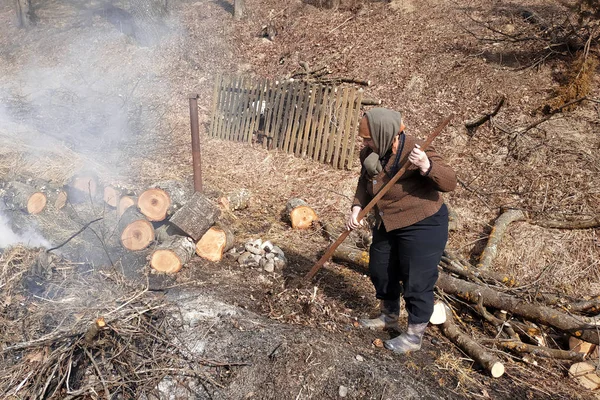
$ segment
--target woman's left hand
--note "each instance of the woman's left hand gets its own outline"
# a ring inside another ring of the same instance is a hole
[[[430,161],[426,154],[420,147],[417,143],[414,148],[409,155],[408,160],[413,164],[419,168],[422,174],[426,174],[430,167]]]

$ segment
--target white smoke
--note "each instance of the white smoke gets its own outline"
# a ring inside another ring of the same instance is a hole
[[[9,219],[0,211],[0,249],[14,245],[21,244],[32,247],[38,247],[51,248],[51,244],[38,233],[29,227],[23,234],[16,234],[10,227]]]

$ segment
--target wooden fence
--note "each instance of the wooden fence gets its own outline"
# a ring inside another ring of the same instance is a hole
[[[261,143],[270,149],[277,148],[297,156],[306,157],[330,164],[336,168],[351,168],[355,155],[355,144],[363,89],[348,87],[340,88],[297,81],[275,81],[238,76],[231,77],[218,76],[214,87],[211,125],[209,134],[213,137],[229,140]]]

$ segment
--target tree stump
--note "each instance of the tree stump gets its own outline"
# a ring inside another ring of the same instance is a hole
[[[184,232],[195,241],[198,241],[214,223],[216,219],[220,214],[220,209],[210,201],[207,197],[197,191],[185,205],[172,216],[169,221]]]
[[[134,207],[128,207],[120,218],[117,229],[120,235],[120,241],[123,247],[129,250],[136,251],[141,250],[149,246],[154,241],[155,235],[153,225]]]
[[[194,253],[195,247],[194,242],[190,238],[182,236],[172,236],[169,240],[161,244],[157,248],[152,254],[150,263],[151,267],[157,271],[165,273],[173,273],[177,272],[190,260]]]
[[[314,210],[308,205],[305,201],[298,198],[293,198],[288,201],[286,207],[286,215],[291,223],[293,229],[307,229],[311,227],[312,223],[318,221],[318,217]]]
[[[10,182],[7,191],[7,195],[5,198],[6,205],[11,208],[25,211],[30,214],[38,214],[46,208],[47,201],[47,197],[45,194],[31,186],[20,182]]]
[[[234,235],[228,228],[221,225],[217,225],[210,228],[197,243],[195,249],[197,255],[210,261],[217,262],[221,261],[224,253],[225,252],[233,247],[234,241]]]
[[[129,207],[134,206],[137,204],[137,198],[132,196],[122,196],[119,201],[117,207],[117,213],[120,218],[123,214]]]

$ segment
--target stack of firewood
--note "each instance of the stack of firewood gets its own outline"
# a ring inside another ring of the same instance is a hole
[[[156,271],[170,273],[178,272],[195,254],[208,260],[218,262],[234,243],[233,234],[223,221],[219,220],[222,210],[233,211],[247,206],[250,195],[247,190],[241,190],[222,197],[218,202],[221,207],[201,193],[193,193],[189,187],[180,181],[165,181],[156,183],[138,193],[113,184],[102,184],[95,174],[81,173],[72,177],[65,185],[58,187],[38,184],[33,180],[5,183],[0,188],[0,196],[14,228],[24,229],[25,225],[43,220],[45,225],[62,220],[62,230],[70,229],[75,231],[84,224],[79,235],[92,223],[102,221],[114,242],[106,243],[107,247],[117,245],[130,252],[140,252],[144,257],[149,254],[150,266]],[[58,235],[46,238],[55,244],[63,239]],[[43,234],[49,236],[58,230],[49,226]],[[64,224],[67,219],[73,224]]]

